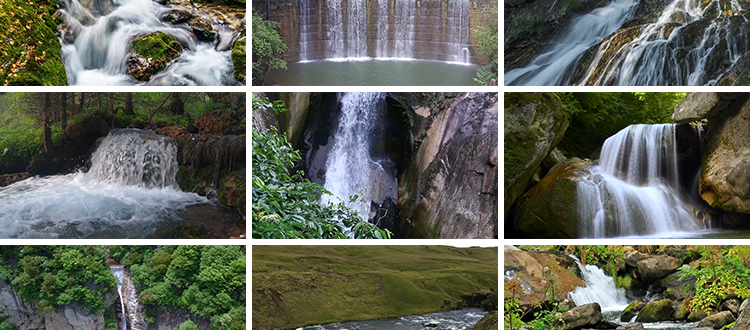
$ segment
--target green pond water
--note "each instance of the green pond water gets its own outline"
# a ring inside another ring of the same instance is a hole
[[[478,66],[438,61],[424,60],[386,60],[369,59],[358,61],[315,61],[288,63],[288,70],[275,70],[270,72],[267,77],[266,85],[319,86],[470,86],[477,85],[474,80]]]

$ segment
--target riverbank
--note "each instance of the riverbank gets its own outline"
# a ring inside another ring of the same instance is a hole
[[[369,320],[434,312],[468,307],[470,298],[477,293],[494,293],[489,297],[496,297],[497,287],[497,248],[459,248],[443,246],[256,246],[253,250],[253,329],[294,329],[302,326],[360,320]],[[480,304],[485,300],[493,300],[485,298],[473,304]]]

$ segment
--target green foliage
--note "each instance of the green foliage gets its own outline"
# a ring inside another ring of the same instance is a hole
[[[512,330],[521,328],[524,324],[521,319],[522,312],[521,311],[518,298],[514,296],[510,298],[505,298],[504,305],[504,330]]]
[[[526,36],[533,33],[537,33],[543,31],[545,27],[544,22],[540,16],[520,14],[515,16],[514,16],[510,24],[510,28],[506,29],[505,38],[505,45],[507,45]]]
[[[16,326],[11,324],[6,321],[2,321],[1,323],[0,321],[0,330],[18,330]]]
[[[581,8],[582,6],[580,0],[567,0],[564,5],[563,8],[563,12],[571,11],[575,11]]]
[[[601,266],[607,275],[613,276],[617,275],[618,270],[625,265],[622,264],[622,257],[625,251],[625,246],[619,245],[611,245],[607,246],[603,245],[579,245],[575,246],[571,245],[566,250],[566,252],[576,255],[580,259],[583,264],[589,264]],[[621,278],[615,280],[619,287],[625,287],[630,285],[630,279]]]
[[[234,75],[237,80],[245,83],[246,69],[246,39],[242,39],[235,42],[231,53],[231,57],[234,67]]]
[[[106,293],[116,290],[116,281],[106,264],[106,252],[101,247],[85,246],[26,246],[17,251],[4,251],[3,256],[11,256],[18,261],[17,266],[13,271],[15,275],[11,283],[18,290],[18,294],[27,302],[32,302],[36,304],[40,311],[49,311],[58,306],[64,306],[76,301],[82,305],[88,307],[91,312],[95,313],[104,309]]]
[[[197,325],[189,319],[187,320],[178,326],[173,329],[174,330],[197,330],[199,329]]]
[[[139,54],[154,61],[162,61],[182,50],[180,43],[173,37],[162,32],[155,32],[136,39],[132,40],[131,44],[132,48]]]
[[[278,22],[264,20],[259,13],[253,11],[252,16],[252,43],[253,55],[252,64],[253,84],[258,85],[264,82],[266,73],[270,70],[275,69],[287,69],[287,64],[283,59],[283,53],[287,51],[287,46],[283,43],[277,30],[280,25]]]
[[[477,70],[477,76],[473,79],[481,85],[490,85],[493,80],[497,83],[498,75],[498,23],[496,19],[498,13],[496,6],[488,6],[483,9],[483,15],[486,15],[490,17],[490,25],[486,27],[480,28],[475,31],[477,37],[477,41],[479,45],[479,51],[490,58],[490,63],[482,67]]]
[[[634,124],[651,124],[671,122],[671,115],[676,104],[684,97],[685,93],[633,93],[623,92],[621,93],[556,93],[562,103],[564,108],[570,115],[570,124],[560,145],[568,156],[575,156],[583,158],[589,158],[593,152],[603,144],[604,140],[629,125]]]
[[[709,312],[718,310],[721,303],[729,294],[733,294],[742,299],[750,297],[750,250],[750,246],[697,246],[702,256],[697,265],[693,266],[686,265],[681,268],[683,272],[679,279],[690,278],[695,278],[695,295],[691,301],[691,309],[696,312],[701,311]]]

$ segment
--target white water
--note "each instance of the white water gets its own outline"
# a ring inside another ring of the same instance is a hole
[[[74,29],[74,35],[63,39],[62,55],[70,85],[126,85],[141,84],[125,74],[130,40],[138,36],[160,31],[170,35],[180,42],[183,48],[183,55],[147,83],[153,85],[225,85],[236,84],[233,75],[233,67],[230,50],[215,51],[218,41],[206,42],[195,40],[185,24],[174,26],[160,21],[161,15],[169,9],[151,0],[113,0],[115,7],[105,15],[97,16],[80,4],[79,0],[63,0],[64,9],[60,9],[65,22]],[[214,30],[221,31],[228,28],[213,19]],[[95,4],[108,7],[102,0],[94,0]],[[67,45],[64,40],[75,40]]]
[[[300,32],[299,39],[300,37],[299,55],[300,53],[300,61],[307,61],[308,47],[308,36],[310,33],[310,25],[309,21],[310,19],[310,15],[309,0],[299,0]]]
[[[122,325],[121,330],[127,330],[128,328],[127,324],[127,320],[125,308],[125,304],[122,291],[124,280],[124,266],[120,265],[116,266],[109,266],[112,273],[118,281],[117,285],[117,289],[120,300],[121,308],[122,321]]]
[[[557,44],[548,51],[536,57],[527,67],[515,69],[507,72],[504,76],[505,85],[567,85],[576,63],[586,50],[600,42],[607,36],[616,31],[632,14],[639,3],[635,0],[614,0],[604,7],[598,8],[587,14],[574,20],[571,26]]]
[[[573,300],[577,306],[594,302],[598,303],[602,309],[621,309],[629,303],[624,289],[616,287],[613,278],[605,274],[601,268],[593,265],[583,265],[578,258],[574,256],[569,256],[575,260],[581,272],[582,278],[586,287],[577,287],[574,291],[569,293],[569,298]]]
[[[581,236],[591,238],[626,236],[666,236],[674,232],[689,232],[701,229],[685,208],[676,191],[678,174],[675,125],[663,124],[659,125],[631,125],[606,140],[602,148],[600,165],[591,167],[592,175],[578,184],[578,206]]]
[[[382,111],[385,99],[385,93],[345,93],[340,101],[342,106],[338,127],[334,136],[333,146],[326,161],[325,188],[334,195],[322,195],[322,203],[344,203],[358,213],[360,217],[366,220],[369,219],[372,190],[371,184],[380,177],[385,176],[383,167],[377,162],[370,158],[370,152],[374,125],[380,122],[379,115]],[[360,196],[358,200],[350,203],[350,196],[354,195]]]
[[[205,198],[193,193],[185,193],[176,188],[175,180],[176,170],[176,150],[169,139],[149,131],[127,129],[111,131],[91,157],[92,165],[88,172],[30,178],[0,189],[0,238],[47,238],[146,237],[154,233],[160,224],[179,220],[177,213],[189,206],[210,202]]]
[[[454,57],[453,62],[465,63],[469,63],[469,55],[468,51],[469,39],[469,7],[470,5],[469,0],[454,0],[452,1],[448,1],[448,9],[450,20],[449,26],[451,29],[451,33],[452,39],[451,50]]]

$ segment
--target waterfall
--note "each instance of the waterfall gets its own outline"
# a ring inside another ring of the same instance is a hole
[[[453,62],[469,63],[468,60],[468,54],[464,55],[464,47],[468,52],[469,36],[469,0],[453,0],[448,2],[449,17],[452,22],[450,23],[452,42],[450,49],[450,51],[453,56]]]
[[[348,5],[347,10],[348,15],[347,28],[347,49],[346,58],[360,58],[367,57],[367,25],[366,0],[347,0]]]
[[[308,37],[310,26],[309,20],[310,16],[309,0],[299,0],[300,19],[299,44],[299,51],[300,61],[308,61]]]
[[[327,21],[326,40],[325,39],[326,47],[326,58],[343,58],[346,56],[344,52],[344,33],[343,16],[341,0],[325,0],[327,10],[326,17]]]
[[[94,5],[108,10],[89,10],[77,0],[62,0],[63,9],[60,10],[70,33],[65,33],[62,37],[62,53],[69,85],[119,85],[140,84],[126,74],[127,61],[131,40],[139,36],[159,31],[166,33],[179,41],[183,48],[183,54],[166,68],[152,77],[148,84],[157,85],[222,85],[235,84],[230,50],[217,51],[216,46],[220,43],[227,44],[226,40],[203,41],[195,39],[187,24],[173,25],[162,22],[159,18],[170,9],[151,0],[122,0],[114,1],[114,6],[101,0],[95,0]],[[198,14],[210,22],[215,31],[227,30],[226,23],[211,18],[204,14]]]
[[[600,165],[591,167],[592,175],[578,184],[578,207],[581,237],[594,238],[641,235],[662,235],[672,232],[694,231],[700,228],[685,208],[677,194],[678,180],[677,149],[675,135],[675,125],[665,124],[656,125],[631,125],[606,140],[602,148]]]
[[[112,183],[120,185],[136,185],[148,188],[177,187],[176,178],[178,169],[177,158],[177,148],[172,138],[158,135],[150,131],[144,131],[133,129],[117,129],[111,131],[109,135],[103,140],[91,159],[92,165],[88,173],[90,177],[98,181]]]
[[[504,74],[505,85],[568,85],[577,62],[586,50],[595,45],[622,26],[625,21],[630,18],[638,3],[636,0],[614,0],[604,7],[595,10],[574,20],[571,26],[560,40],[548,51],[536,57],[525,67],[512,70]]]
[[[340,101],[342,106],[339,124],[334,136],[333,146],[326,161],[326,171],[324,187],[334,195],[323,195],[322,199],[323,203],[344,203],[355,211],[365,220],[369,219],[371,195],[373,182],[379,178],[384,169],[377,161],[373,160],[370,154],[373,133],[376,125],[384,119],[381,118],[382,110],[385,104],[385,93],[345,93]],[[355,202],[349,202],[349,196],[360,195],[359,199]]]
[[[601,268],[593,265],[583,265],[578,258],[574,256],[569,256],[575,260],[581,272],[582,278],[586,287],[578,287],[572,292],[568,294],[569,298],[573,300],[576,305],[598,302],[602,309],[621,307],[628,304],[628,300],[624,289],[616,287],[613,278],[605,274]]]
[[[376,57],[388,57],[389,24],[388,21],[389,16],[388,13],[388,8],[389,0],[378,0],[377,26],[376,37],[377,35],[376,53]]]
[[[4,238],[97,238],[130,236],[131,238],[148,236],[161,227],[179,219],[178,212],[192,205],[208,203],[206,198],[193,193],[186,193],[179,190],[176,183],[177,165],[176,147],[170,138],[158,135],[152,132],[133,129],[111,130],[91,156],[91,167],[87,173],[80,172],[64,175],[31,178],[0,188],[0,224],[4,229],[0,234]]]
[[[112,273],[118,281],[117,285],[117,289],[120,300],[121,305],[122,325],[121,330],[128,330],[127,321],[127,315],[125,309],[125,304],[122,291],[124,280],[124,268],[121,264],[116,266],[110,266],[111,271]]]
[[[415,21],[416,14],[415,12],[416,8],[415,1],[411,0],[395,0],[396,11],[394,27],[394,34],[395,44],[393,57],[398,58],[413,58]]]

